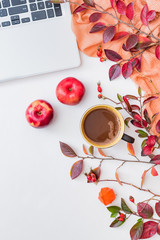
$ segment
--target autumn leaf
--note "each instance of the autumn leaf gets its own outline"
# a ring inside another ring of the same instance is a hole
[[[137,223],[131,228],[130,232],[131,240],[137,240],[141,237],[143,229],[143,222],[144,221],[141,220],[137,221]]]
[[[154,20],[156,16],[156,11],[154,10],[152,10],[148,12],[147,15],[147,21],[149,22]]]
[[[160,132],[160,120],[159,120],[156,125],[156,130],[159,134]]]
[[[141,177],[141,189],[142,189],[144,182],[146,174],[148,170],[144,170],[144,171]]]
[[[160,45],[158,45],[155,50],[155,54],[158,60],[160,60]]]
[[[99,22],[100,23],[96,23],[91,29],[89,33],[94,33],[104,30],[106,27],[107,26],[103,23]]]
[[[141,239],[151,238],[153,236],[157,233],[158,225],[158,223],[153,221],[147,221],[149,222],[145,222],[143,225],[143,230],[142,234],[140,238]]]
[[[77,161],[73,164],[70,172],[70,177],[71,175],[72,180],[76,178],[82,173],[83,167],[83,160],[79,160]]]
[[[127,148],[129,152],[132,156],[135,156],[135,152],[133,146],[133,144],[129,143],[127,143]]]
[[[148,10],[148,5],[146,4],[143,8],[141,12],[141,20],[143,24],[147,26],[148,25],[147,16],[149,9]]]
[[[116,65],[112,65],[109,70],[109,76],[110,80],[113,80],[120,76],[121,72],[121,68],[119,64],[114,64]]]
[[[126,14],[126,7],[125,3],[121,0],[118,0],[116,3],[117,10],[119,14],[124,15]]]
[[[152,217],[153,215],[153,208],[148,204],[144,202],[141,202],[137,204],[137,211],[139,215],[140,216],[145,219],[148,219]]]
[[[138,35],[134,34],[131,34],[127,40],[126,42],[126,46],[127,50],[129,50],[134,47],[135,47],[138,42],[138,38],[139,40]]]
[[[134,15],[134,7],[133,2],[131,2],[127,5],[126,10],[126,15],[131,21],[133,19]]]
[[[104,49],[105,54],[108,59],[112,61],[117,62],[122,59],[122,58],[119,54],[112,50],[108,49]]]
[[[99,20],[101,18],[102,14],[97,12],[96,12],[92,14],[91,14],[89,18],[90,23],[91,22],[95,22]]]
[[[125,79],[131,76],[133,71],[133,70],[131,62],[126,62],[128,63],[123,64],[122,69],[122,74]]]
[[[157,155],[153,157],[150,162],[151,162],[157,165],[160,165],[160,155]]]
[[[93,0],[83,0],[84,3],[89,6],[94,7],[95,7],[95,4]]]
[[[83,151],[87,156],[88,154],[88,153],[83,143]]]
[[[129,33],[124,31],[116,33],[113,39],[112,38],[112,42],[114,40],[118,40],[125,37],[129,35]]]
[[[158,216],[160,217],[160,201],[159,201],[157,202],[156,202],[155,206],[155,210]]]
[[[73,14],[75,14],[79,12],[81,12],[85,10],[86,10],[87,5],[86,4],[82,4],[76,8],[73,12]]]
[[[108,156],[101,150],[103,149],[98,148],[98,151],[101,156],[106,157]]]
[[[68,157],[76,157],[77,155],[72,148],[68,145],[62,142],[60,142],[60,147],[63,154]]]
[[[103,36],[103,42],[106,43],[113,39],[114,36],[116,32],[116,27],[114,26],[110,26],[104,31]]]
[[[116,169],[115,173],[115,177],[118,183],[122,186],[123,185],[119,178],[117,171],[119,169]]]
[[[89,152],[92,156],[94,153],[94,148],[95,147],[91,146],[89,148]]]
[[[157,96],[152,96],[150,97],[149,97],[143,101],[143,105],[144,105],[158,98]]]
[[[154,168],[156,167],[152,167],[151,172],[152,176],[158,176],[158,173],[156,169]]]

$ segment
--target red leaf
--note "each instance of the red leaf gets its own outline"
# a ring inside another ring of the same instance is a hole
[[[155,206],[155,210],[158,216],[160,217],[160,201],[156,203]]]
[[[133,19],[134,15],[134,7],[133,2],[132,2],[128,4],[126,8],[126,15],[131,21]]]
[[[142,175],[141,178],[141,189],[142,189],[144,182],[147,171],[148,170],[145,170]]]
[[[137,35],[135,34],[131,34],[133,35],[130,35],[126,42],[126,46],[127,50],[131,50],[130,49],[135,47],[138,42],[138,38],[139,39]]]
[[[132,112],[132,109],[128,100],[124,95],[123,100],[125,103],[129,112]]]
[[[156,16],[156,11],[154,10],[152,10],[148,12],[147,15],[147,21],[149,22],[154,20]]]
[[[160,235],[160,224],[159,222],[157,230],[157,234]]]
[[[136,110],[140,111],[140,107],[137,105],[131,105],[132,110]]]
[[[151,162],[157,165],[160,165],[160,155],[157,155],[153,157],[150,162]]]
[[[126,6],[124,2],[120,0],[118,0],[116,4],[117,10],[119,14],[124,15],[126,14]]]
[[[103,36],[103,42],[106,43],[111,40],[112,40],[116,32],[116,27],[114,26],[110,26],[104,31]]]
[[[159,134],[160,132],[160,120],[159,120],[156,125],[156,130]]]
[[[97,12],[96,12],[92,14],[91,14],[89,18],[90,23],[91,22],[95,22],[99,20],[101,18],[102,14]]]
[[[144,109],[144,117],[147,123],[150,124],[151,124],[151,121],[149,117],[148,113],[146,109]]]
[[[131,62],[129,62],[125,63],[122,67],[122,74],[124,78],[126,78],[130,77],[133,71],[132,65]]]
[[[148,98],[144,100],[143,105],[144,105],[150,102],[151,101],[152,101],[158,98],[157,96],[150,96],[152,97],[148,97]]]
[[[125,97],[127,97],[129,99],[138,100],[138,98],[136,96],[132,95],[125,95]]]
[[[155,54],[158,60],[160,60],[160,45],[158,45],[155,50]]]
[[[72,180],[76,178],[82,173],[83,167],[83,160],[79,160],[77,161],[73,164],[70,172],[70,177],[71,175]]]
[[[124,31],[116,33],[113,39],[112,38],[112,42],[114,40],[118,40],[122,38],[127,36],[129,33]]]
[[[155,136],[152,135],[148,137],[146,144],[151,147],[153,147],[155,145],[156,141],[156,140]]]
[[[135,65],[137,65],[139,60],[137,59],[139,58],[134,58],[129,61],[133,64],[132,65],[133,68],[137,66]]]
[[[104,49],[106,57],[110,60],[113,61],[117,62],[121,60],[122,58],[119,54],[112,50],[106,49]]]
[[[76,8],[73,12],[73,14],[84,11],[85,10],[86,10],[87,5],[83,3],[84,4],[82,4]]]
[[[111,5],[113,9],[115,9],[116,1],[117,0],[110,0]]]
[[[91,29],[89,33],[94,33],[104,30],[106,27],[107,26],[103,23],[99,22],[100,23],[96,23]]]
[[[147,26],[148,25],[147,16],[149,9],[148,10],[148,5],[146,4],[143,8],[141,12],[141,20],[143,24]]]
[[[135,126],[141,128],[143,128],[140,122],[135,120],[131,120],[131,123]]]
[[[125,51],[129,51],[126,47],[126,46],[123,42],[122,49]]]
[[[121,68],[119,64],[114,64],[116,65],[111,66],[109,70],[109,76],[110,80],[113,80],[120,76],[121,72]]]
[[[158,176],[158,173],[156,169],[154,168],[156,167],[152,167],[151,172],[152,176]]]
[[[95,7],[95,4],[93,0],[83,0],[84,3],[89,6],[94,7]]]
[[[145,239],[150,238],[156,234],[158,227],[158,223],[157,223],[153,221],[147,221],[149,222],[145,222],[143,225],[143,231],[141,236],[140,239]]]
[[[138,58],[138,61],[136,67],[137,71],[140,72],[141,70],[141,58]]]
[[[143,156],[147,156],[151,154],[152,154],[153,151],[153,147],[147,146],[145,146],[142,150],[141,156],[142,155]]]
[[[148,219],[152,217],[153,215],[153,209],[149,204],[142,202],[141,202],[137,204],[137,211],[140,216],[145,219]]]

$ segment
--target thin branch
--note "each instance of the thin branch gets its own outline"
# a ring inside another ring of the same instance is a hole
[[[121,181],[122,184],[131,186],[141,191],[147,192],[151,194],[155,197],[160,197],[160,195],[155,193],[148,189],[142,188],[139,187],[133,184],[127,182]],[[103,179],[105,180],[100,180],[97,182],[117,182],[118,184],[118,181],[113,179]]]

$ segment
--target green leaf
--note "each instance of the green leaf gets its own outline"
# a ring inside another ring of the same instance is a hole
[[[133,118],[127,117],[124,121],[125,125],[128,127],[130,126],[128,125],[129,123],[132,119]]]
[[[138,93],[141,98],[142,95],[142,91],[140,87],[138,87]]]
[[[139,135],[138,136],[142,138],[148,137],[148,134],[142,130],[136,130],[135,132],[139,133]]]
[[[124,199],[122,197],[121,200],[121,207],[124,212],[128,214],[129,214],[133,213],[127,205]]]
[[[91,146],[89,148],[89,152],[92,156],[94,153],[94,148],[95,147]]]
[[[115,228],[120,226],[126,221],[124,220],[125,221],[120,221],[118,220],[119,218],[120,217],[116,218],[111,224],[110,227]]]
[[[112,213],[110,217],[113,218],[117,217],[118,213]]]
[[[122,209],[120,207],[116,206],[109,206],[111,207],[107,207],[108,211],[110,211],[112,213],[120,213],[118,212]]]
[[[143,231],[143,223],[142,219],[138,219],[137,223],[131,228],[130,232],[131,240],[136,240],[140,239],[141,236]]]
[[[141,145],[142,150],[145,145],[146,145],[147,139],[143,140],[143,141]]]
[[[117,92],[117,97],[120,102],[123,102],[123,97],[119,94]]]
[[[122,107],[115,107],[115,109],[119,111],[120,110],[122,110]]]

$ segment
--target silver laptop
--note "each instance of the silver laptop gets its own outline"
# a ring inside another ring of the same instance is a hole
[[[0,3],[0,44],[1,48],[0,55],[0,81],[3,81],[41,74],[79,66],[80,62],[79,54],[75,37],[71,29],[71,17],[70,8],[68,3],[62,4],[53,4],[48,0],[2,0]]]

